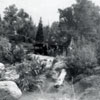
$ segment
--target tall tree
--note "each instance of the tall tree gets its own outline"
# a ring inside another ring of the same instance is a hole
[[[14,28],[17,18],[17,16],[16,15],[18,10],[15,5],[12,5],[10,6],[6,8],[5,7],[4,16],[5,27],[7,31],[7,34],[5,35],[14,34]]]
[[[39,42],[43,42],[44,41],[43,28],[42,22],[42,18],[41,17],[38,25],[38,28],[36,36],[36,41]]]
[[[18,38],[23,38],[20,40],[24,41],[31,40],[29,39],[33,40],[35,36],[35,31],[36,29],[34,24],[33,23],[32,19],[27,12],[24,11],[24,9],[16,9],[18,8],[14,5],[10,5],[12,6],[7,7],[4,12],[4,18],[5,28],[6,32],[5,32],[7,36],[13,37],[13,39],[17,38],[15,39],[18,40]],[[17,34],[18,37],[16,37]]]
[[[43,27],[44,40],[46,42],[48,42],[49,37],[50,33],[50,26],[48,25]]]
[[[27,41],[27,39],[29,39],[33,40],[35,37],[36,32],[36,28],[31,17],[28,15],[29,14],[25,12],[24,9],[20,9],[17,15],[18,17],[18,27],[17,25],[18,29],[17,30],[18,34],[25,37],[25,41]]]
[[[72,5],[72,6],[67,8],[63,10],[59,9],[60,15],[60,23],[61,29],[67,33],[72,35],[74,37],[80,37],[81,41],[84,41],[84,39],[88,41],[91,41],[92,42],[96,40],[98,32],[96,31],[98,31],[98,27],[100,24],[100,8],[94,5],[95,4],[88,0],[75,0],[77,1],[76,4]]]
[[[0,15],[0,36],[5,36],[5,32],[6,34],[5,29],[5,24]]]
[[[55,22],[57,21],[53,22],[50,28],[49,39],[48,37],[49,41],[48,39],[49,44],[54,44],[59,43],[57,42],[61,39],[57,36],[59,35],[59,22]]]

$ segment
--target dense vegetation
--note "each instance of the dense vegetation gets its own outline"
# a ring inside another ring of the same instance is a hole
[[[54,44],[54,45],[58,50],[52,51],[52,54],[48,49],[47,51],[50,52],[46,55],[48,55],[52,56],[53,54],[54,53],[55,56],[64,54],[63,51],[67,51],[67,54],[65,55],[65,59],[63,59],[66,63],[69,69],[69,76],[72,77],[77,78],[77,76],[82,75],[80,74],[87,75],[96,74],[92,71],[97,67],[100,66],[100,49],[99,51],[100,43],[100,7],[97,6],[90,1],[86,0],[76,0],[76,4],[74,4],[71,6],[64,9],[59,9],[59,22],[55,22],[50,26],[43,26],[42,20],[40,17],[40,21],[38,26],[35,25],[32,19],[29,15],[29,14],[24,11],[24,9],[19,9],[14,5],[8,6],[10,7],[5,8],[4,13],[4,17],[0,19],[0,62],[2,62],[5,64],[12,64],[16,66],[18,71],[20,74],[20,79],[17,83],[22,89],[23,90],[30,90],[30,87],[35,85],[37,81],[36,79],[38,76],[42,74],[43,70],[41,69],[44,65],[40,63],[36,62],[36,60],[32,61],[30,61],[26,59],[27,53],[31,53],[30,52],[34,53],[33,48],[35,47],[32,45],[36,42],[41,42],[49,44],[49,45]],[[72,49],[70,50],[69,51],[67,47],[69,46],[69,44]],[[36,70],[40,71],[39,72],[36,76],[35,70]],[[58,51],[63,49],[62,52]]]

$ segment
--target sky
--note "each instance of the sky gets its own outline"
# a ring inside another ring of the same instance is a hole
[[[18,9],[23,8],[31,17],[32,15],[33,22],[37,25],[39,21],[40,17],[42,17],[42,20],[44,25],[49,25],[47,24],[51,25],[52,22],[57,21],[59,20],[59,16],[58,9],[59,8],[63,9],[69,6],[74,3],[75,3],[75,0],[0,0],[0,13],[2,17],[3,15],[4,8],[8,7],[10,5],[15,4]],[[93,1],[96,5],[100,5],[100,0],[90,0]]]

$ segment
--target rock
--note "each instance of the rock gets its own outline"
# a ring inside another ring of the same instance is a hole
[[[5,70],[5,65],[2,63],[0,63],[0,73]]]
[[[54,86],[56,87],[57,86],[58,87],[62,85],[63,85],[63,83],[67,74],[66,69],[67,68],[65,62],[63,61],[59,61],[57,62],[53,65],[52,72],[53,72],[52,77],[56,82]]]
[[[66,70],[64,69],[62,69],[59,75],[55,84],[55,86],[61,86],[63,83],[67,74]]]
[[[7,70],[4,75],[3,78],[7,80],[10,80],[14,81],[18,79],[19,78],[19,74],[17,73],[15,69],[7,69]]]
[[[62,69],[65,69],[66,68],[66,64],[62,61],[60,61],[56,62],[53,66],[52,71],[52,78],[54,79],[58,79],[60,72],[61,74]]]
[[[0,81],[0,100],[17,100],[21,97],[22,93],[20,89],[18,87],[15,82],[11,81]]]
[[[61,61],[59,61],[55,63],[53,67],[53,70],[57,70],[58,69],[59,70],[65,68],[66,68],[66,66],[65,62]]]
[[[39,63],[41,60],[41,63],[47,65],[44,67],[49,68],[52,66],[52,63],[54,59],[54,57],[45,56],[33,54],[28,54],[28,56],[29,58],[34,60],[35,58]]]

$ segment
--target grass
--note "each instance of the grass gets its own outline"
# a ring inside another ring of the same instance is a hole
[[[57,93],[30,93],[28,94],[24,94],[20,100],[70,100],[70,98],[65,95]]]
[[[96,76],[98,75],[93,75],[91,76],[86,78],[81,80],[82,81],[77,82],[74,86],[73,84],[75,91],[75,96],[74,94],[72,85],[71,85],[66,82],[65,81],[64,85],[57,89],[53,88],[53,83],[48,81],[46,81],[44,87],[41,88],[41,92],[37,92],[25,93],[23,95],[20,99],[21,100],[100,100],[100,75]]]
[[[53,87],[54,83],[48,80],[44,82],[46,83],[42,86],[41,91],[37,92],[23,93],[23,96],[19,99],[22,100],[73,100],[71,99],[70,99],[73,95],[71,91],[72,91],[71,88],[70,84],[69,86],[67,82],[64,83],[64,85],[57,89]]]

